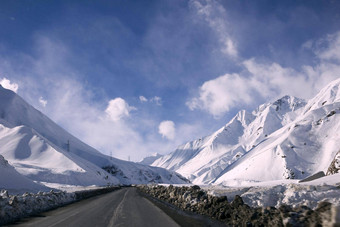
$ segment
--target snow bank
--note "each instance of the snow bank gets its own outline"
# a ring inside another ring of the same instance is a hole
[[[314,209],[301,205],[295,207],[289,206],[283,204],[277,208],[269,206],[265,207],[252,207],[245,204],[242,198],[237,195],[233,198],[222,196],[216,196],[209,194],[196,185],[188,187],[168,186],[143,185],[138,187],[142,192],[164,202],[175,206],[185,211],[190,211],[208,216],[218,220],[229,226],[339,226],[339,208],[326,201],[318,203],[318,206]],[[268,200],[278,192],[274,187],[273,193],[269,195]]]
[[[59,206],[72,202],[76,200],[75,193],[57,192],[52,191],[48,192],[38,192],[37,194],[29,193],[25,193],[22,195],[9,195],[7,190],[2,190],[0,193],[0,225],[3,224],[14,221],[20,218],[37,213],[58,207]]]
[[[313,209],[317,207],[318,203],[325,201],[329,202],[336,206],[340,206],[340,174],[337,174],[325,177],[309,182],[299,184],[296,180],[276,181],[263,183],[245,185],[241,186],[202,186],[202,188],[210,194],[217,196],[226,196],[233,199],[236,195],[240,195],[246,204],[252,207],[266,207],[268,206],[279,207],[284,204],[289,205],[294,207],[304,205]]]
[[[52,190],[49,192],[27,193],[27,192],[22,195],[9,195],[8,191],[4,190],[0,190],[0,226],[17,220],[24,217],[35,214],[55,208],[83,199],[91,197],[97,195],[113,191],[118,189],[120,187],[108,187],[104,188],[90,190],[80,191],[69,193],[61,191],[56,192]]]

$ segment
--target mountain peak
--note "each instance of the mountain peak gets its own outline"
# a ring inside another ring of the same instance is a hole
[[[276,100],[273,104],[275,105],[279,105],[286,102],[288,103],[292,103],[295,99],[297,99],[296,97],[288,95],[286,95]]]
[[[239,121],[244,127],[248,125],[254,118],[254,117],[250,112],[249,114],[246,110],[242,110],[238,112],[232,121],[235,119]]]
[[[340,101],[340,78],[338,79],[337,79],[328,84],[324,89],[322,89],[316,97],[321,96],[325,97],[323,98],[328,98],[328,101],[332,102],[339,101]]]
[[[294,111],[306,105],[306,101],[302,99],[294,97],[295,96],[293,96],[286,95],[281,98],[275,101],[272,105],[274,105],[276,109],[276,111],[283,110]]]
[[[11,90],[9,89],[4,88],[0,83],[0,101],[3,103],[7,103],[15,97],[17,96],[17,94]]]
[[[313,110],[321,107],[325,105],[329,105],[340,101],[340,78],[331,82],[320,91],[314,98],[309,101],[305,108],[305,113],[311,110]]]

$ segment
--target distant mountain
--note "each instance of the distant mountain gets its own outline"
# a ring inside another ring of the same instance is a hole
[[[47,117],[27,103],[15,93],[0,86],[0,153],[20,174],[33,181],[77,185],[94,185],[119,184],[137,184],[154,182],[161,183],[182,183],[187,182],[181,176],[173,172],[160,168],[147,166],[112,158],[101,153],[81,141],[60,127]],[[0,182],[0,188],[3,187],[1,180]],[[15,177],[12,181],[18,181]],[[4,174],[0,171],[0,176]]]
[[[144,158],[139,162],[138,163],[146,165],[150,165],[156,160],[163,156],[164,155],[158,154],[160,153],[156,153],[150,156],[148,156]]]
[[[175,151],[156,160],[152,165],[176,171],[189,179],[194,183],[199,184],[213,183],[220,184],[231,184],[244,181],[264,181],[294,178],[303,178],[318,171],[326,172],[340,147],[340,90],[340,78],[329,84],[316,96],[308,102],[291,96],[286,96],[272,103],[263,104],[251,113],[240,111],[230,122],[210,136],[189,142],[179,147]]]

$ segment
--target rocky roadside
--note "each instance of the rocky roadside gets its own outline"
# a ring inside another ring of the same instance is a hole
[[[194,185],[189,187],[185,186],[182,187],[154,185],[139,185],[138,189],[147,194],[153,197],[174,205],[180,209],[193,212],[210,217],[224,223],[228,226],[336,226],[334,218],[334,212],[336,212],[336,208],[331,205],[333,204],[326,202],[320,202],[314,210],[306,206],[301,206],[293,207],[286,205],[282,205],[278,208],[272,207],[250,207],[244,203],[241,197],[236,195],[232,202],[229,202],[227,196],[217,197],[208,194],[198,186]]]

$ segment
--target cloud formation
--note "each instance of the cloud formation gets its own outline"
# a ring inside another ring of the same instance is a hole
[[[143,107],[132,115],[131,112],[138,109],[134,105],[130,105],[124,97],[108,100],[106,95],[100,99],[96,98],[101,88],[86,84],[78,70],[68,63],[75,56],[67,46],[48,37],[36,36],[36,43],[38,53],[33,57],[22,54],[18,57],[0,56],[0,71],[6,69],[6,73],[11,75],[11,81],[20,81],[20,95],[27,101],[75,136],[99,151],[108,154],[112,153],[114,157],[127,160],[129,155],[133,161],[137,161],[146,156],[151,152],[165,153],[175,149],[177,145],[196,136],[201,136],[203,129],[200,124],[200,130],[195,126],[187,124],[178,124],[179,139],[175,138],[175,129],[166,124],[160,128],[167,140],[162,140],[158,130],[161,119],[153,112],[142,112]],[[150,103],[161,104],[163,98],[155,96],[150,98],[143,97]],[[48,97],[48,102],[44,108],[45,97]]]
[[[319,58],[323,60],[335,61],[340,64],[340,32],[336,32],[338,33],[328,35],[324,38],[319,40],[310,46],[314,51]]]
[[[136,110],[136,108],[132,106],[129,106],[127,102],[123,99],[119,97],[109,101],[109,103],[105,111],[109,117],[112,121],[118,121],[124,117],[130,116],[129,115],[130,111],[135,110]]]
[[[226,17],[227,13],[224,7],[220,3],[216,1],[206,0],[201,1],[197,0],[193,0],[189,3],[192,8],[202,20],[204,20],[213,31],[217,37],[221,47],[220,51],[225,54],[229,56],[234,58],[238,56],[237,46],[235,42],[232,38],[230,34],[230,24],[228,24],[228,20]]]
[[[18,84],[14,83],[13,83],[8,79],[7,78],[3,78],[0,82],[1,86],[2,86],[7,89],[14,91],[16,94],[17,92],[19,87]]]
[[[202,86],[199,89],[199,97],[191,100],[187,102],[188,107],[192,110],[197,109],[202,109],[207,111],[216,117],[220,117],[231,108],[240,103],[249,103],[252,99],[247,89],[249,89],[248,81],[244,78],[237,74],[225,74],[225,75],[218,77],[215,79],[204,82]]]
[[[256,103],[259,99],[272,100],[288,94],[302,98],[310,98],[314,95],[324,86],[332,80],[339,78],[340,74],[340,55],[338,51],[340,44],[340,32],[330,35],[323,39],[312,42],[312,44],[304,45],[304,48],[310,48],[315,47],[313,50],[320,63],[313,66],[307,65],[302,66],[300,71],[288,67],[284,67],[279,64],[274,62],[260,63],[254,58],[246,60],[242,63],[244,69],[241,73],[226,74],[205,82],[198,88],[198,97],[191,98],[186,104],[192,110],[197,109],[201,109],[206,111],[217,118],[221,117],[234,107],[244,107],[252,103]],[[322,47],[319,46],[322,41]]]
[[[46,100],[42,97],[39,98],[39,102],[43,107],[47,107],[46,106],[48,102],[47,100]]]
[[[143,96],[139,96],[139,97],[140,102],[144,103],[142,102],[146,102],[149,100],[147,98]]]
[[[175,125],[173,121],[165,120],[167,121],[162,121],[159,125],[159,134],[161,134],[163,138],[164,137],[170,140],[173,140],[175,137]]]
[[[151,101],[149,102],[152,102],[159,106],[163,105],[162,104],[162,98],[157,96],[155,96],[149,100]]]
[[[156,105],[161,106],[162,104],[162,98],[158,96],[155,96],[149,99],[143,96],[139,96],[139,99],[141,103],[147,103],[145,102],[155,103]]]

